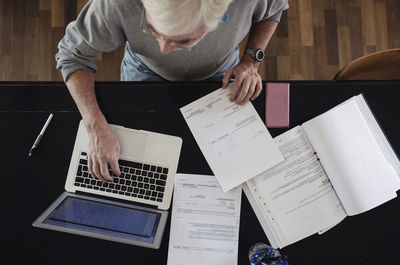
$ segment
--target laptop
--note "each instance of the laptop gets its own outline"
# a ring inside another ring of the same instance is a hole
[[[97,238],[152,248],[159,248],[167,219],[172,196],[175,174],[177,169],[182,143],[182,138],[143,130],[136,130],[116,125],[110,125],[120,144],[120,158],[119,163],[121,175],[117,176],[110,171],[113,181],[104,182],[92,177],[88,169],[87,160],[87,151],[89,139],[86,129],[81,119],[79,126],[65,184],[65,190],[56,201],[33,222],[33,226]]]

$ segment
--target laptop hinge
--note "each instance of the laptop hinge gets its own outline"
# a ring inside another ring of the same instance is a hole
[[[125,203],[137,206],[146,207],[154,209],[158,209],[158,207],[154,205],[147,204],[133,201],[116,198],[102,195],[96,194],[78,190],[76,190],[75,193],[78,194],[87,196],[92,197],[109,200],[117,202]]]

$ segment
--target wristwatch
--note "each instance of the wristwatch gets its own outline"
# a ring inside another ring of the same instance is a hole
[[[246,55],[246,53],[251,55],[257,62],[261,62],[264,58],[265,54],[264,56],[264,51],[261,49],[254,49],[246,48],[244,52]]]

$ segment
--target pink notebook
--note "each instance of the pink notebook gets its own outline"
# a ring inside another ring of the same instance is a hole
[[[289,93],[290,83],[266,83],[266,126],[269,128],[282,128],[289,127]]]

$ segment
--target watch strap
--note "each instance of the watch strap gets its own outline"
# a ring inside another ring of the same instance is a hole
[[[254,49],[246,48],[244,52],[245,53],[249,54],[253,57],[255,58],[255,55],[256,49]]]

